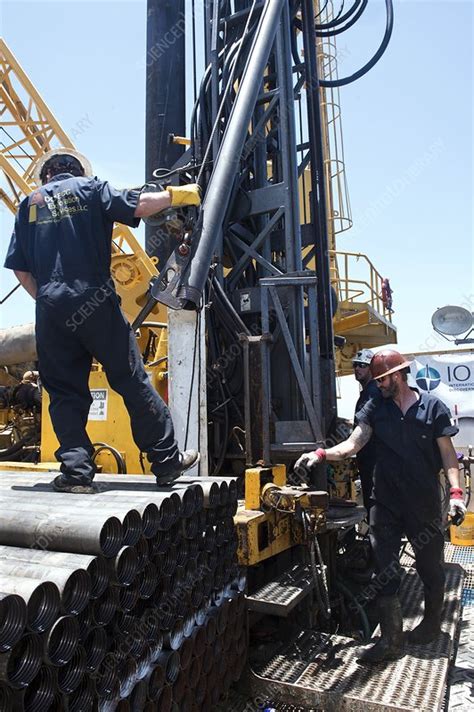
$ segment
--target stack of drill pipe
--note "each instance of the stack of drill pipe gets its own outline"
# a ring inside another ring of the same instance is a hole
[[[212,710],[243,670],[247,653],[247,639],[244,594],[245,580],[237,563],[237,538],[232,518],[237,506],[236,478],[182,478],[171,486],[157,489],[152,476],[97,476],[98,494],[89,495],[53,493],[50,474],[2,473],[0,480],[0,505],[6,516],[0,526],[0,709],[32,711],[142,711]]]

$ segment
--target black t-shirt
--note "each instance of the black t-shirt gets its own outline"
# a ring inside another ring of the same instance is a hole
[[[365,407],[369,400],[373,400],[376,402],[382,398],[380,391],[375,381],[376,380],[371,380],[361,391],[355,407],[354,421],[356,422],[357,414]],[[374,438],[371,438],[367,444],[357,453],[357,462],[360,470],[372,470],[375,465],[376,448]]]
[[[14,230],[8,250],[4,266],[9,269],[30,272],[37,282],[39,297],[61,284],[69,294],[80,294],[85,290],[102,286],[110,277],[111,243],[114,221],[135,227],[141,222],[134,215],[140,192],[136,190],[117,190],[108,183],[95,177],[76,177],[66,173],[55,176],[53,180],[32,193],[21,202],[16,216]]]
[[[424,393],[419,393],[419,398],[404,415],[392,399],[369,400],[356,417],[356,424],[367,423],[373,430],[376,452],[373,499],[387,506],[399,506],[401,501],[412,507],[415,500],[419,515],[433,516],[439,508],[439,487],[438,474],[442,464],[439,448],[436,439],[443,436],[454,436],[459,430],[451,424],[450,412],[444,403],[434,396]]]

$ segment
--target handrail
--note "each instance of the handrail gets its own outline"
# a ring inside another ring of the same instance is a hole
[[[375,267],[370,259],[364,253],[329,250],[330,256],[334,257],[338,266],[338,277],[336,286],[340,302],[350,302],[367,304],[391,323],[393,311],[387,307],[382,296],[382,276]]]

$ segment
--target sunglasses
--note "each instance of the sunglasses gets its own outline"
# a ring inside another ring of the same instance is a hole
[[[362,363],[356,362],[353,365],[354,369],[356,367],[365,369],[369,367],[369,364]]]

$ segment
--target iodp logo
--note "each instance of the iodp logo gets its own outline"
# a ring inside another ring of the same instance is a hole
[[[415,379],[418,386],[422,389],[426,391],[430,392],[436,389],[440,383],[441,379],[440,373],[435,369],[427,365],[421,369],[416,373]]]

